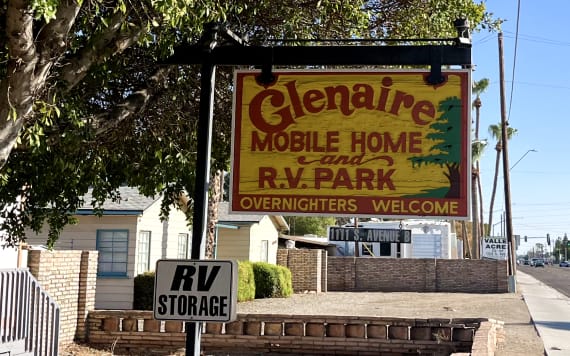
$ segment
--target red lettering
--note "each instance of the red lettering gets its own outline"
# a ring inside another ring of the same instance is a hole
[[[427,125],[435,118],[436,108],[433,103],[427,100],[416,101],[414,95],[398,90],[392,92],[391,88],[393,81],[391,77],[383,77],[380,89],[364,83],[357,83],[350,88],[345,85],[330,86],[320,89],[309,89],[301,95],[298,89],[296,81],[290,81],[284,84],[286,92],[273,89],[265,89],[256,94],[249,104],[249,116],[251,121],[256,128],[266,133],[275,133],[283,131],[295,123],[297,119],[304,117],[306,113],[317,114],[325,110],[337,110],[344,116],[350,116],[358,109],[382,111],[399,117],[401,109],[411,109],[411,118],[416,125]],[[266,141],[261,140],[257,136],[255,143],[259,145],[267,145]],[[274,112],[266,112],[268,107],[274,107]],[[381,142],[375,142],[375,146],[379,147]]]
[[[276,188],[275,180],[277,175],[277,172],[275,168],[269,167],[259,167],[258,176],[258,187],[261,188],[265,188],[265,184],[266,182],[269,187],[270,188]]]
[[[324,95],[321,91],[315,90],[308,90],[303,97],[303,103],[307,111],[311,113],[317,113],[323,110],[325,106],[325,103],[321,103],[317,106],[315,105],[318,101],[322,100],[325,96]]]
[[[410,108],[414,103],[414,97],[401,91],[396,91],[395,97],[391,107],[390,112],[391,113],[397,116],[399,115],[400,106],[403,104],[405,108]]]
[[[284,104],[285,99],[284,95],[280,91],[269,89],[270,90],[265,90],[256,95],[252,100],[250,104],[249,111],[250,118],[254,126],[260,130],[267,133],[285,130],[288,126],[294,123],[295,121],[290,112],[288,107],[281,108],[273,113],[281,118],[281,119],[278,123],[273,125],[269,123],[263,115],[261,107],[264,101],[267,97],[270,97],[270,102],[273,107],[278,107]]]
[[[420,115],[426,115],[429,119],[434,119],[436,111],[434,105],[428,101],[424,100],[417,102],[414,106],[412,110],[412,117],[414,122],[420,125],[426,125],[430,123],[430,121],[422,120]]]

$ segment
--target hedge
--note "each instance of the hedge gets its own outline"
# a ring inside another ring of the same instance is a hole
[[[237,296],[238,302],[249,301],[258,298],[287,297],[293,294],[291,273],[289,269],[285,267],[262,262],[238,261],[238,287]],[[134,281],[133,296],[133,310],[153,310],[153,299],[155,275],[155,271],[149,271],[135,277]]]
[[[253,264],[249,261],[238,261],[238,293],[237,298],[238,302],[249,301],[255,299],[255,290],[256,288],[254,279]]]
[[[293,294],[291,273],[288,268],[263,262],[253,263],[253,267],[255,283],[255,298],[287,297]]]

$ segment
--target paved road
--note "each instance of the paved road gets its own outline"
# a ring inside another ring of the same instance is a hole
[[[549,265],[545,267],[531,267],[527,265],[518,265],[518,270],[530,275],[536,279],[556,290],[565,296],[570,298],[570,268],[559,267],[558,265]]]

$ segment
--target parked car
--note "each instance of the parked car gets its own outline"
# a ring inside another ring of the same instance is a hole
[[[535,260],[533,265],[535,266],[533,267],[545,267],[545,265],[544,260],[540,259],[536,259],[538,260]]]
[[[530,264],[528,264],[532,267],[536,266],[535,265],[535,262],[539,259],[535,258],[533,258],[530,260]]]
[[[568,261],[561,261],[559,264],[560,267],[570,267],[570,262]]]

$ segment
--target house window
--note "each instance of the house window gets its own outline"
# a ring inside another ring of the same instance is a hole
[[[261,242],[260,257],[260,261],[263,262],[268,262],[268,240],[262,240]]]
[[[178,234],[178,253],[177,258],[180,259],[186,259],[190,257],[189,239],[189,235],[186,233],[182,233]]]
[[[392,248],[391,243],[380,243],[380,256],[391,256],[392,254]]]
[[[97,230],[96,248],[99,253],[98,264],[98,276],[106,276],[127,277],[128,247],[128,230]]]
[[[150,269],[150,243],[151,231],[140,231],[139,236],[137,240],[137,260],[136,273],[137,275],[145,272]]]

